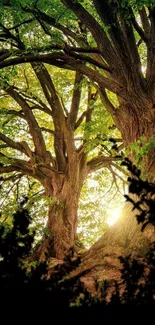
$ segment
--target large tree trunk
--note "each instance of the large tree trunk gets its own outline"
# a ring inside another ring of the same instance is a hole
[[[77,214],[79,195],[79,191],[76,185],[72,186],[68,181],[64,189],[66,190],[62,189],[61,193],[59,193],[58,197],[53,199],[53,204],[50,205],[49,209],[49,213],[47,225],[48,235],[48,239],[44,245],[42,252],[43,255],[47,249],[50,255],[59,259],[63,260],[65,255],[69,254],[69,249],[73,248],[75,239],[77,224]]]
[[[44,186],[46,194],[51,202],[49,206],[48,220],[46,225],[47,229],[47,233],[43,239],[41,244],[36,250],[36,255],[40,260],[46,258],[46,254],[51,257],[58,258],[56,259],[62,260],[69,254],[70,250],[74,248],[77,226],[77,214],[79,198],[82,185],[85,178],[86,168],[86,164],[82,165],[82,160],[80,160],[78,155],[75,152],[73,155],[72,163],[68,165],[66,173],[57,173],[53,174],[52,178],[43,176],[45,177],[41,181]]]
[[[134,143],[142,137],[145,137],[147,143],[150,139],[155,133],[155,117],[154,100],[154,96],[151,94],[147,94],[141,90],[137,89],[135,84],[135,88],[130,91],[125,89],[121,91],[118,97],[120,106],[115,112],[113,116],[115,123],[121,134],[124,142],[126,146]],[[149,160],[147,164],[145,164],[146,171],[154,173],[155,169],[155,161],[154,156],[152,151],[148,152]]]

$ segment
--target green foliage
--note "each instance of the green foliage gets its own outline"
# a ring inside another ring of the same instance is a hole
[[[110,128],[113,124],[113,121],[111,117],[105,109],[98,104],[94,108],[92,121],[88,122],[83,125],[84,133],[85,145],[86,151],[90,152],[92,150],[97,147],[98,147],[99,150],[104,142],[105,145],[110,150],[111,143],[107,140],[113,135],[114,137],[114,132],[112,132]],[[103,125],[103,121],[104,119],[104,123]]]
[[[12,225],[13,219],[12,221],[12,216],[18,208],[20,203],[20,198],[25,198],[29,199],[25,202],[25,207],[31,215],[32,219],[31,227],[35,232],[35,240],[38,241],[42,236],[45,230],[47,218],[49,202],[49,198],[44,195],[44,191],[40,183],[35,181],[28,177],[23,177],[20,179],[9,180],[4,182],[0,189],[1,202],[0,207],[0,211],[2,220],[5,220],[6,224]]]
[[[148,139],[144,136],[140,137],[141,138],[134,143],[129,146],[129,150],[134,154],[134,159],[136,164],[138,164],[139,168],[142,168],[143,166],[143,158],[148,156],[148,151],[149,153],[150,149],[154,149],[155,147],[155,137],[154,135]]]
[[[122,0],[122,6],[125,7],[129,1],[129,4],[135,9],[140,9],[144,6],[149,6],[154,5],[154,0],[128,0],[130,1],[126,0]]]

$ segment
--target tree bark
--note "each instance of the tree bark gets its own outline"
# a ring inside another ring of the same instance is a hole
[[[55,173],[51,179],[44,176],[44,177],[41,181],[45,189],[45,192],[48,197],[50,202],[49,207],[48,219],[46,227],[47,227],[47,235],[43,239],[42,243],[36,251],[35,255],[41,260],[46,258],[46,254],[51,257],[51,256],[56,258],[62,261],[69,253],[70,249],[73,249],[73,245],[74,246],[77,227],[77,214],[79,198],[82,185],[84,180],[86,176],[86,163],[82,164],[82,160],[79,157],[77,153],[73,153],[72,162],[73,163],[69,164],[65,173]]]
[[[138,225],[137,221],[135,216],[137,212],[132,210],[133,207],[131,203],[127,202],[125,204],[120,217],[116,224],[110,227],[102,237],[87,251],[81,256],[81,263],[76,269],[71,272],[70,277],[79,277],[84,284],[85,288],[89,291],[92,296],[97,296],[100,294],[96,289],[96,283],[102,283],[106,280],[113,287],[115,281],[120,284],[122,284],[121,276],[121,272],[122,266],[119,259],[120,256],[124,257],[130,255],[134,258],[143,258],[150,248],[151,243],[155,240],[155,234],[154,227],[150,225],[146,227],[145,231],[141,232],[141,225]]]
[[[115,117],[114,118],[116,125],[121,133],[125,146],[133,144],[137,141],[142,137],[145,138],[145,143],[149,142],[151,137],[153,137],[155,133],[155,110],[153,106],[153,100],[151,95],[147,96],[144,93],[142,94],[132,90],[131,94],[125,95],[125,99],[119,96],[120,106],[115,113]],[[147,153],[147,155],[142,156],[141,159],[143,167],[142,168],[142,173],[145,177],[151,181],[153,181],[155,173],[155,158],[154,160],[155,148],[150,148]],[[134,154],[135,153],[131,154],[131,159],[134,158]],[[144,143],[141,144],[144,145]]]

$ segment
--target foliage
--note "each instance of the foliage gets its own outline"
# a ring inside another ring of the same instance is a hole
[[[133,205],[133,209],[137,209],[138,210],[137,221],[138,223],[142,223],[142,232],[148,224],[153,224],[151,225],[155,226],[155,202],[154,198],[155,194],[155,185],[154,183],[150,183],[147,181],[143,181],[140,176],[141,174],[140,170],[135,167],[135,165],[132,165],[130,161],[127,158],[123,164],[127,166],[129,171],[131,172],[134,177],[135,178],[128,178],[129,186],[129,193],[132,193],[137,195],[138,197],[138,201],[136,202],[131,198],[127,195],[125,195],[126,199],[132,203]]]
[[[132,152],[133,156],[133,159],[136,165],[138,165],[141,170],[143,167],[143,158],[147,157],[149,153],[149,151],[155,148],[155,137],[153,134],[148,140],[145,136],[141,136],[136,142],[131,144],[128,149],[127,152],[130,153]],[[154,151],[152,151],[152,158],[154,158],[153,155],[154,155]]]

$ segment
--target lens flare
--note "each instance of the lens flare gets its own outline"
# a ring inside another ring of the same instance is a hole
[[[110,226],[114,225],[119,218],[120,216],[120,208],[115,208],[111,210],[110,209],[109,215],[107,219],[107,222],[109,226]]]

